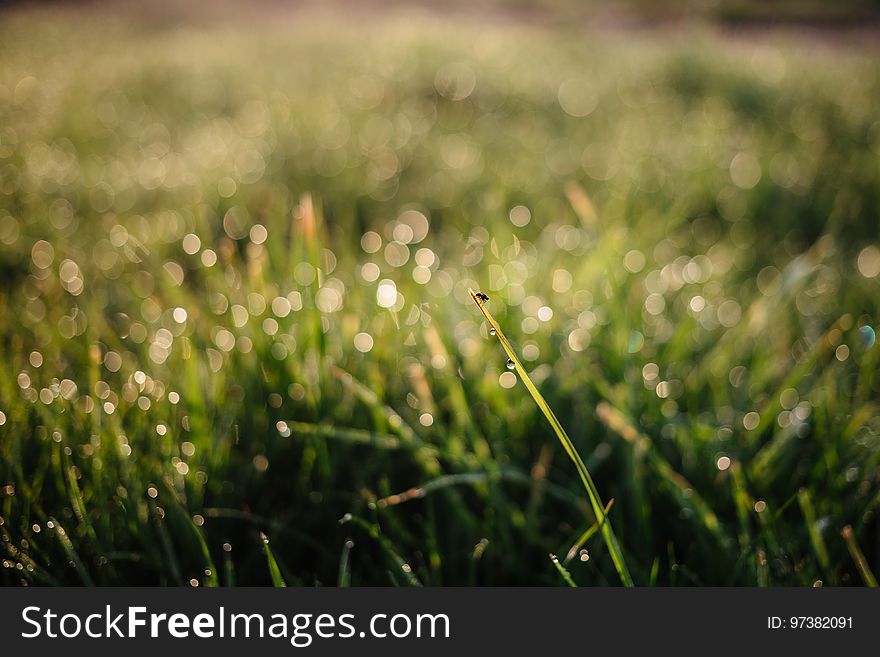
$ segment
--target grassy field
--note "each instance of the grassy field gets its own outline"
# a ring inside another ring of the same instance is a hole
[[[880,60],[870,47],[832,47],[786,34],[734,40],[706,31],[600,33],[420,19],[140,26],[89,15],[9,14],[0,23],[0,578],[6,584],[566,585],[620,584],[620,578],[576,469],[521,379],[524,372],[543,395],[595,481],[632,579],[639,585],[862,585],[880,563],[880,380],[874,330],[880,315]],[[506,354],[467,288],[487,294],[485,305],[519,358],[509,370]]]

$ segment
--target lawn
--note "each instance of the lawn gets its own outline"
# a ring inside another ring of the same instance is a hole
[[[170,24],[75,12],[5,14],[0,24],[0,578],[3,584],[258,585],[616,585],[622,582],[576,468],[521,378],[526,372],[586,463],[636,585],[864,585],[880,567],[880,348],[874,344],[880,305],[880,62],[876,47],[784,32],[729,36],[707,27],[620,31],[431,17],[283,18]],[[512,363],[468,289],[487,295],[484,304],[519,359]]]

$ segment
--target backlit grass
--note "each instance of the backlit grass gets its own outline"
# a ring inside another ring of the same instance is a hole
[[[78,14],[76,31],[64,16],[15,13],[0,25],[0,577],[5,584],[339,585],[619,585],[761,585],[867,584],[876,574],[880,461],[876,329],[880,296],[880,66],[874,51],[824,45],[787,35],[731,40],[712,34],[597,33],[420,19],[360,23],[288,21],[146,26]],[[492,317],[475,312],[469,287],[490,295]],[[504,328],[503,352],[488,330]]]

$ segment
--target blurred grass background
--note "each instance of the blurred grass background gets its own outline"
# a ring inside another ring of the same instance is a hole
[[[539,26],[481,3],[479,17],[371,10],[346,17],[306,12],[220,13],[211,21],[142,10],[31,8],[0,14],[0,581],[9,584],[367,584],[486,585],[565,584],[547,554],[557,554],[577,584],[615,584],[616,574],[599,535],[577,541],[595,522],[573,469],[466,292],[478,288],[590,468],[638,585],[798,585],[867,583],[880,558],[880,461],[876,327],[880,297],[880,62],[871,40],[831,30],[731,32],[715,24],[682,20],[679,3],[664,3],[672,28],[608,29],[568,21],[575,3],[513,3],[543,12]],[[771,3],[700,3],[712,19]],[[834,3],[867,21],[877,3]]]

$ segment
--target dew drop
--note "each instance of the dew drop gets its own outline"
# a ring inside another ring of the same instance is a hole
[[[489,333],[491,336],[495,336],[497,332],[495,328],[493,327],[489,329]]]
[[[876,340],[876,334],[874,330],[871,326],[866,325],[859,327],[859,332],[861,336],[865,348],[870,348],[875,344]]]
[[[515,365],[513,360],[509,358],[507,360],[506,366],[508,370],[513,370],[515,369]]]

